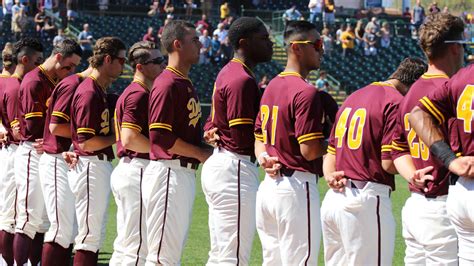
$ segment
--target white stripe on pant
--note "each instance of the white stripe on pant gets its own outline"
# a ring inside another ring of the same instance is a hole
[[[111,186],[117,207],[117,236],[114,242],[114,251],[111,259],[109,265],[142,265],[145,263],[147,252],[145,215],[142,198],[142,184],[144,171],[150,160],[137,158],[129,159],[128,156],[120,159],[119,163],[114,170],[111,177]]]
[[[319,195],[317,184],[317,175],[309,173],[296,171],[291,177],[283,176],[274,179],[266,175],[264,180],[260,185],[257,193],[256,214],[257,230],[262,244],[263,254],[263,265],[317,265],[321,234]]]
[[[146,220],[148,239],[148,253],[146,265],[174,265],[179,264],[187,237],[190,223],[195,195],[195,170],[185,168],[180,166],[179,160],[159,160],[157,161],[151,161],[146,168],[143,180],[143,198],[146,214]]]
[[[221,148],[215,150],[213,155],[204,163],[201,176],[202,188],[209,206],[209,225],[211,244],[211,248],[207,265],[218,265],[231,264],[248,265],[253,241],[256,228],[255,213],[256,195],[258,187],[258,169],[255,164],[250,162],[250,156],[244,156],[232,153]]]
[[[69,169],[61,154],[51,154],[45,153],[40,157],[39,168],[39,174],[48,217],[51,224],[44,238],[44,242],[56,242],[64,248],[68,248],[70,244],[74,242],[74,238],[77,233],[77,226],[75,216],[75,198],[70,186],[68,178],[68,173]]]

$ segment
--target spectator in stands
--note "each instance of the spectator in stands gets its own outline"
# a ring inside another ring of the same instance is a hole
[[[85,23],[83,26],[83,31],[80,32],[78,36],[79,43],[83,52],[83,59],[88,59],[92,54],[93,36],[89,29],[89,24]]]
[[[408,7],[406,7],[405,10],[402,15],[405,19],[406,18],[410,19],[411,22],[412,16],[412,15],[410,11],[410,8]]]
[[[291,7],[284,12],[282,17],[285,22],[292,21],[301,20],[305,19],[304,18],[299,10],[296,9],[296,5],[292,5]]]
[[[152,42],[156,44],[158,44],[158,41],[156,35],[154,33],[154,28],[152,27],[148,27],[147,32],[144,36],[143,35],[142,41],[148,41]]]
[[[27,29],[28,23],[28,18],[25,12],[25,8],[20,8],[20,10],[14,14],[12,21],[12,31],[14,35],[14,40],[18,41],[25,36],[24,35]]]
[[[43,11],[53,12],[53,8],[54,9],[58,7],[58,0],[41,0],[37,1],[37,6],[38,10],[43,9],[45,10]]]
[[[202,13],[206,15],[207,16],[211,15],[210,14],[210,13],[212,6],[212,2],[214,1],[210,0],[199,0],[201,1],[201,5]]]
[[[378,34],[380,30],[380,27],[378,23],[377,17],[372,17],[370,22],[366,25],[365,30],[367,32],[372,30],[373,29],[376,34]]]
[[[12,18],[11,17],[12,11],[12,7],[14,4],[14,0],[2,0],[3,15],[6,17]]]
[[[416,36],[419,28],[424,21],[425,17],[425,12],[424,8],[421,4],[421,0],[417,0],[415,5],[412,11],[412,18],[413,30]]]
[[[355,42],[355,35],[353,31],[352,26],[349,24],[348,24],[346,29],[341,35],[341,40],[343,52],[343,57],[345,57],[347,55],[352,55],[354,50]]]
[[[323,42],[323,46],[324,54],[329,56],[332,54],[333,48],[333,43],[334,41],[331,35],[330,36],[330,32],[329,28],[325,27],[322,31],[322,33],[321,38]]]
[[[201,20],[197,21],[195,24],[196,28],[200,25],[202,25],[202,29],[201,33],[203,33],[205,29],[206,30],[210,30],[210,24],[207,19],[207,15],[205,14],[203,14],[201,18]]]
[[[433,2],[430,7],[429,10],[429,11],[431,14],[435,14],[441,12],[440,8],[438,7],[437,2]]]
[[[389,23],[385,21],[386,22],[383,22],[381,30],[381,38],[380,43],[382,48],[388,48],[390,45],[391,36]]]
[[[324,70],[320,70],[319,74],[319,78],[317,79],[315,84],[317,89],[323,89],[324,85],[327,81],[327,72]]]
[[[44,26],[44,21],[46,16],[43,8],[41,6],[38,11],[34,18],[35,25],[35,29],[38,35],[40,35],[41,30]]]
[[[227,36],[228,32],[225,28],[225,27],[224,23],[219,23],[217,28],[213,33],[213,35],[218,35],[218,39],[222,44]]]
[[[323,5],[323,0],[310,0],[308,4],[308,6],[310,13],[309,22],[313,23],[313,24],[321,20]]]
[[[46,16],[44,21],[44,25],[42,29],[41,30],[41,36],[43,41],[47,42],[51,42],[53,37],[56,33],[56,27],[52,20],[49,16]]]
[[[164,25],[159,28],[158,35],[159,40],[161,40],[161,38],[164,28],[172,19],[170,18],[166,18],[164,22]]]
[[[209,54],[211,47],[211,39],[209,36],[209,32],[208,30],[204,30],[199,38],[199,42],[200,41],[202,46],[200,50],[200,55],[199,64],[205,64],[209,63]]]
[[[365,47],[364,48],[364,54],[367,56],[375,56],[377,53],[376,42],[377,44],[377,36],[375,32],[375,28],[370,28],[370,30],[365,33],[364,36]]]
[[[218,63],[220,60],[220,48],[221,44],[218,38],[218,36],[217,34],[213,34],[213,37],[211,42],[211,46],[209,54],[209,57],[212,63]]]
[[[325,81],[322,88],[318,90],[325,92],[329,92],[331,89],[330,85],[328,81]]]
[[[234,21],[234,17],[233,16],[229,16],[223,20],[222,23],[224,24],[224,28],[228,31],[230,27],[230,26],[233,22]]]
[[[269,81],[269,80],[267,75],[264,75],[258,84],[258,86],[260,90],[260,91],[262,94],[268,85]]]
[[[357,21],[356,26],[354,31],[355,35],[355,40],[357,45],[362,47],[364,43],[363,37],[365,32],[364,21],[361,19]]]
[[[232,59],[233,55],[233,49],[228,36],[226,36],[224,40],[221,44],[221,56],[222,62],[224,65],[226,64]]]
[[[187,19],[191,18],[192,14],[192,10],[196,8],[196,4],[194,4],[193,0],[185,0],[186,16]]]
[[[324,0],[323,19],[324,24],[330,28],[334,25],[335,19],[335,12],[336,12],[334,0]]]
[[[54,37],[53,42],[53,46],[55,46],[60,43],[64,40],[65,40],[66,36],[65,36],[63,28],[59,28],[58,31],[57,35]]]
[[[221,21],[228,17],[230,14],[230,10],[228,2],[224,2],[220,7],[220,17]]]
[[[150,10],[147,13],[148,16],[153,17],[157,14],[159,13],[159,1],[157,0],[153,0],[152,5],[149,6]]]
[[[67,10],[67,17],[68,21],[73,21],[77,18],[78,14],[77,12],[78,8],[78,0],[67,0],[66,4]]]
[[[24,6],[20,4],[20,0],[15,0],[14,4],[11,8],[12,18],[12,22],[15,15],[19,13],[21,8]]]
[[[164,12],[168,14],[172,14],[173,13],[175,9],[173,4],[171,0],[166,0],[164,5],[163,8]]]
[[[342,33],[346,30],[346,24],[342,23],[341,23],[339,28],[336,32],[336,45],[340,45],[341,43],[341,37]]]

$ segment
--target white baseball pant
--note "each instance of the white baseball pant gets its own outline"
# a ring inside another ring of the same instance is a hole
[[[1,161],[2,166],[0,174],[1,189],[0,196],[0,230],[2,230],[12,234],[15,233],[16,204],[16,199],[17,195],[16,190],[15,176],[14,161],[16,151],[19,146],[12,144],[7,147],[3,147],[2,152],[3,157]]]
[[[6,147],[0,147],[0,178],[3,178],[3,176],[5,173],[6,166],[7,162],[6,161],[7,159],[6,154],[7,152]],[[4,189],[4,184],[2,183],[0,183],[0,193],[3,193]],[[0,211],[2,208],[3,202],[0,202]],[[3,194],[0,194],[0,198],[3,197]],[[0,123],[0,132],[2,127]],[[0,216],[1,218],[1,213]],[[1,219],[0,222],[1,224]]]
[[[46,233],[50,225],[45,208],[44,200],[39,177],[39,160],[41,155],[36,153],[35,149],[33,147],[33,142],[22,142],[16,152],[14,166],[17,191],[17,210],[16,232],[25,234],[32,239],[34,238],[36,233]]]
[[[446,204],[447,211],[451,222],[453,225],[458,237],[458,249],[459,265],[474,265],[474,208],[471,201],[474,197],[474,180],[462,177],[459,177],[455,185],[449,187],[448,198]]]
[[[264,180],[260,185],[257,193],[256,212],[256,218],[257,230],[262,244],[263,254],[263,265],[317,265],[320,245],[321,232],[319,191],[317,185],[317,175],[305,172],[296,171],[292,176],[281,176],[274,179],[266,175]]]
[[[390,196],[391,190],[389,186],[372,182],[368,182],[362,189],[352,187],[352,182],[348,181],[343,193],[336,192],[332,189],[328,190],[322,203],[321,212],[323,238],[325,261],[325,265],[392,265],[392,260],[394,251],[395,237],[395,221],[392,212]]]
[[[75,207],[78,226],[78,233],[75,239],[75,250],[82,250],[96,252],[100,249],[105,237],[106,220],[109,201],[110,187],[110,176],[112,172],[112,164],[106,158],[103,160],[98,158],[98,156],[79,156],[78,162],[74,170],[70,173],[69,177],[71,189],[75,197]]]
[[[77,226],[75,223],[75,200],[74,195],[71,190],[68,178],[68,173],[69,169],[61,154],[51,154],[45,153],[40,157],[39,170],[39,174],[48,217],[51,224],[45,235],[44,242],[56,242],[64,248],[68,248],[70,244],[74,242],[74,238],[77,233]]]
[[[255,206],[256,202],[256,195],[258,188],[258,169],[255,164],[251,162],[250,156],[240,155],[226,150],[222,148],[216,148],[213,154],[203,165],[201,174],[202,188],[209,206],[209,225],[211,244],[211,248],[207,265],[248,265],[256,228]]]
[[[117,207],[117,236],[114,242],[114,251],[109,264],[127,266],[141,265],[145,264],[147,252],[145,215],[142,197],[142,188],[143,174],[146,167],[150,161],[145,159],[123,157],[113,171],[111,178],[111,187]]]
[[[148,252],[146,265],[173,265],[180,264],[181,255],[184,248],[187,237],[192,214],[192,209],[195,196],[195,170],[180,166],[180,160],[159,160],[157,161],[151,161],[146,168],[143,180],[143,199],[145,208],[148,239],[147,240]]]
[[[446,203],[447,195],[434,198],[426,198],[421,194],[412,192],[411,196],[407,200],[402,210],[402,221],[403,235],[406,245],[405,265],[458,265],[457,249],[457,237],[453,226],[452,226],[446,211]]]

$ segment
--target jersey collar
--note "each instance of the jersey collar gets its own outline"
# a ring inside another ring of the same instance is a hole
[[[149,89],[147,85],[143,82],[141,80],[135,79],[131,82],[134,83],[136,83],[142,87],[147,91],[149,91]]]
[[[166,69],[172,72],[178,76],[189,81],[192,85],[192,81],[181,72],[175,68],[170,66],[167,66]]]
[[[234,58],[230,61],[241,64],[250,74],[254,79],[256,79],[255,76],[255,75],[251,69],[241,60],[237,58]]]
[[[294,76],[298,77],[304,80],[304,79],[299,73],[295,72],[289,72],[291,71],[285,72],[286,71],[282,72],[279,74],[278,75],[279,77]]]
[[[52,83],[55,87],[57,83],[55,79],[54,80],[51,76],[50,77],[47,73],[43,66],[44,65],[39,65],[38,67],[40,70],[51,83],[51,85]]]
[[[425,79],[443,78],[445,78],[450,79],[448,78],[450,77],[445,74],[428,74],[426,73],[422,75],[422,78]]]

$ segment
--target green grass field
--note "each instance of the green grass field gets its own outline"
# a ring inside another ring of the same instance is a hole
[[[193,212],[192,222],[187,242],[182,259],[182,265],[205,265],[209,248],[208,215],[208,207],[203,193],[201,189],[200,172],[196,181],[196,197]],[[409,195],[406,182],[401,177],[397,176],[396,181],[397,187],[396,191],[392,194],[393,210],[397,224],[396,244],[393,265],[403,265],[405,245],[401,233],[401,209]],[[113,251],[113,244],[116,234],[116,207],[113,198],[111,198],[109,212],[106,237],[105,242],[100,254],[99,261],[100,265],[107,265]],[[262,260],[261,247],[260,242],[258,238],[258,234],[256,234],[251,257],[250,265],[261,265]],[[322,200],[328,188],[324,180],[320,179],[319,187]],[[324,265],[323,260],[322,246],[319,257],[320,265]]]

